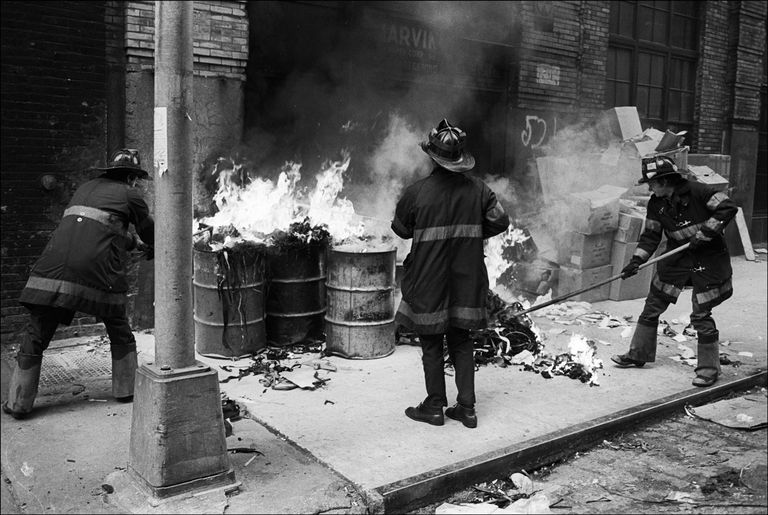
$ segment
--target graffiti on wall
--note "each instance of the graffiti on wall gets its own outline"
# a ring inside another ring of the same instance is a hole
[[[525,114],[523,126],[519,136],[523,147],[530,149],[535,149],[540,147],[546,143],[556,132],[557,128],[557,118],[553,114],[548,116],[544,115],[540,116],[537,114]]]

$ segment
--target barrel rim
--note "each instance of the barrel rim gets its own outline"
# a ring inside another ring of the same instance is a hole
[[[342,245],[334,246],[329,249],[332,252],[336,252],[340,254],[360,255],[363,254],[385,254],[397,251],[396,246],[380,245],[373,247],[366,247],[355,244],[344,244]],[[352,249],[361,249],[359,250],[350,250]]]

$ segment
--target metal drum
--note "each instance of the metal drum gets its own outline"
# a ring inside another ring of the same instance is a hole
[[[326,295],[325,290],[327,245],[318,243],[305,245],[293,245],[282,248],[271,246],[267,252],[268,273],[269,283],[266,304],[266,330],[268,345],[273,346],[286,346],[303,341],[321,339],[324,327],[323,317],[326,311]]]
[[[195,346],[198,353],[205,356],[219,358],[240,358],[249,356],[266,347],[265,325],[264,320],[265,254],[263,245],[244,245],[239,247],[217,251],[195,248],[193,285],[194,299]]]
[[[389,356],[395,349],[394,314],[395,271],[396,251],[393,247],[366,247],[354,245],[345,245],[331,248],[329,258],[327,289],[326,338],[326,353],[352,359],[371,359]]]

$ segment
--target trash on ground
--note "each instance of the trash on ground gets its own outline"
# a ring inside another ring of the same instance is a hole
[[[672,339],[678,342],[684,342],[688,341],[688,339],[684,334],[680,333],[679,333],[672,338]]]
[[[631,327],[626,327],[626,328],[622,330],[621,337],[623,338],[627,338],[631,336],[633,332],[633,331]]]
[[[678,344],[678,350],[680,350],[680,356],[685,359],[690,359],[695,357],[696,356],[695,352],[692,348],[685,345],[680,344],[679,346]]]
[[[730,356],[726,353],[720,353],[719,358],[720,364],[723,365],[731,365],[737,367],[741,365],[741,361],[735,360],[735,361],[730,359]]]
[[[251,453],[264,456],[262,455],[265,455],[260,451],[252,447],[237,447],[233,448],[228,448],[227,451],[234,454],[243,453]]]
[[[519,473],[514,473],[509,477],[516,489],[521,493],[527,495],[531,495],[534,490],[533,482],[527,475],[517,472]]]
[[[474,485],[477,494],[472,502],[456,504],[444,503],[436,509],[435,514],[533,514],[540,513],[545,514],[552,513],[549,509],[550,504],[548,498],[543,494],[535,492],[533,482],[527,474],[517,472],[504,479],[498,479]]]
[[[317,352],[322,355],[324,343],[320,342],[303,342],[286,347],[263,349],[251,357],[252,362],[248,366],[220,365],[221,370],[236,373],[219,381],[223,384],[234,379],[238,380],[251,375],[262,375],[259,381],[262,385],[277,390],[290,390],[298,388],[310,390],[316,389],[331,379],[324,373],[328,371],[336,371],[336,367],[329,361],[318,357],[305,361],[306,365],[296,362],[300,355]]]
[[[719,401],[702,406],[694,407],[686,406],[686,412],[694,417],[712,422],[730,428],[752,431],[768,427],[768,399],[764,393],[754,393],[748,395]]]
[[[753,353],[751,352],[745,351],[741,351],[737,353],[737,355],[747,357],[753,357]]]
[[[543,493],[539,493],[529,498],[520,499],[511,503],[506,508],[501,508],[491,503],[465,503],[457,504],[445,503],[437,507],[435,511],[435,515],[468,514],[519,515],[524,514],[549,514],[553,513],[549,507],[549,499]]]
[[[694,504],[697,502],[692,496],[693,494],[687,492],[677,491],[671,491],[665,498],[665,500],[675,502]]]

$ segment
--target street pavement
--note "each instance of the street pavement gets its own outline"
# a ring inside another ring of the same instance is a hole
[[[604,328],[583,318],[554,320],[532,313],[548,353],[563,352],[574,333],[597,341],[597,357],[605,363],[598,373],[599,387],[561,376],[549,379],[517,367],[481,366],[476,375],[478,427],[471,430],[452,420],[439,427],[410,421],[402,411],[425,397],[419,347],[401,344],[391,356],[367,360],[322,357],[337,370],[325,373],[329,381],[318,389],[277,390],[264,386],[254,374],[220,384],[222,392],[242,406],[245,417],[232,423],[233,434],[227,438],[228,447],[251,447],[259,453],[232,453],[229,458],[240,486],[235,496],[215,491],[157,502],[137,492],[124,473],[128,458],[132,405],[115,403],[110,395],[108,346],[104,337],[84,337],[54,342],[44,358],[43,381],[33,416],[21,422],[2,414],[2,513],[333,513],[401,512],[441,500],[457,489],[522,469],[528,470],[588,446],[608,432],[690,405],[698,405],[734,390],[766,383],[766,327],[768,267],[763,253],[756,263],[733,257],[735,297],[713,310],[724,344],[720,349],[739,365],[726,365],[716,386],[706,389],[692,387],[693,367],[674,358],[682,353],[681,344],[696,349],[695,338],[680,342],[662,335],[656,363],[641,368],[618,369],[609,362],[610,355],[625,352],[630,342],[622,327]],[[594,302],[591,310],[636,320],[644,300]],[[690,312],[689,290],[662,317],[680,332]],[[140,362],[152,362],[155,342],[151,333],[136,333]],[[220,360],[197,356],[223,379],[232,376],[221,365],[248,366],[250,360]],[[6,397],[10,356],[2,359],[2,393]],[[320,356],[306,353],[296,358],[310,366]],[[450,376],[447,380],[449,401],[456,392]]]

